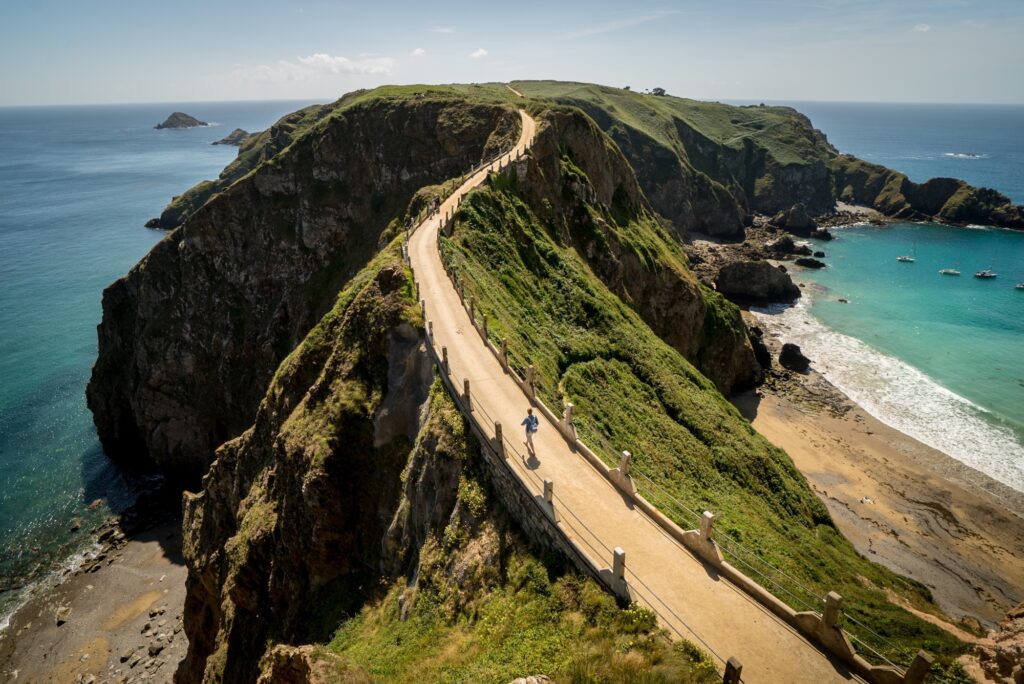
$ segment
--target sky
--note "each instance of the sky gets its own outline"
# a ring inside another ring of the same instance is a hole
[[[0,105],[17,105],[296,99],[330,101],[348,91],[388,83],[430,83],[560,79],[644,88],[663,87],[672,95],[714,100],[1024,103],[1024,0],[712,0],[665,2],[532,2],[334,2],[326,0],[167,1],[131,0],[0,0]]]

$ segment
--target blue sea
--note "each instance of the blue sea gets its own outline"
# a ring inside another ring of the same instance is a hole
[[[1024,291],[1013,286],[1024,281],[1024,233],[985,227],[955,228],[937,225],[899,224],[884,227],[858,226],[837,229],[832,242],[811,241],[814,249],[826,251],[827,269],[793,273],[806,287],[800,304],[762,319],[784,340],[799,343],[820,372],[878,419],[1020,491],[1024,491]],[[787,103],[808,115],[838,149],[901,171],[917,182],[936,176],[950,176],[998,189],[1017,203],[1024,202],[1024,106],[930,105],[892,105],[833,103]],[[989,267],[999,274],[995,280],[975,280],[973,273]],[[945,267],[962,271],[959,277],[938,274]],[[913,255],[915,263],[897,262],[898,255]]]
[[[84,390],[95,354],[102,288],[127,272],[163,235],[143,227],[146,220],[158,215],[169,199],[202,179],[214,178],[235,156],[238,148],[210,145],[238,126],[251,131],[265,129],[278,118],[308,102],[261,102],[26,108],[0,108],[0,436],[0,622],[31,580],[38,580],[63,567],[86,547],[89,529],[132,501],[134,493],[148,483],[111,465],[101,452],[84,399]],[[217,125],[206,128],[156,131],[152,127],[177,109]],[[69,529],[74,519],[81,519],[82,530],[73,534]],[[103,501],[96,509],[88,508],[97,498]]]

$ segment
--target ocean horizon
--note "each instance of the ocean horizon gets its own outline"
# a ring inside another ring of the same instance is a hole
[[[0,108],[0,342],[0,492],[0,616],[6,615],[29,584],[63,568],[89,545],[87,530],[127,505],[151,479],[119,469],[101,453],[83,392],[96,354],[96,334],[103,288],[126,273],[164,234],[143,227],[144,221],[158,215],[169,199],[202,180],[214,178],[236,155],[236,148],[209,144],[235,129],[260,130],[309,101],[24,106]],[[908,173],[914,181],[944,175],[994,187],[1019,202],[1024,201],[1024,145],[1020,132],[1024,106],[984,105],[869,105],[858,103],[790,103],[808,115],[839,149]],[[888,256],[915,227],[841,232],[839,241],[824,245],[831,268],[808,278],[822,289],[793,311],[820,328],[816,339],[845,344],[844,354],[869,366],[892,362],[925,375],[931,393],[947,392],[980,409],[970,430],[975,444],[1005,451],[1007,433],[1014,437],[1022,395],[1011,386],[985,384],[974,397],[955,379],[922,367],[909,345],[884,347],[862,330],[863,302],[893,294],[858,295],[850,309],[832,313],[829,293],[842,292],[847,276],[867,267],[876,276],[875,263],[857,265],[853,260],[866,242],[878,250],[877,273],[887,273],[897,263]],[[864,372],[840,380],[836,370],[833,382],[887,422],[913,436],[928,426],[894,424],[902,419],[860,390]],[[177,109],[218,125],[196,129],[156,131],[152,127]],[[967,244],[956,249],[984,253],[994,249],[990,232],[949,229],[960,232]],[[988,464],[969,464],[1024,491],[1019,462],[1008,475]],[[1006,311],[1024,321],[1024,292],[1000,302]],[[838,368],[838,362],[808,340],[806,345],[815,363]],[[918,340],[922,348],[952,342],[926,335]],[[998,285],[1005,287],[1017,267],[1007,264]],[[1010,337],[993,346],[1013,348],[1017,327]],[[986,336],[988,328],[977,326],[963,335]],[[931,278],[934,268],[919,263],[916,270]],[[991,363],[979,355],[971,369]],[[884,389],[900,405],[910,401]],[[1007,432],[999,432],[1000,420],[1008,421]],[[80,532],[70,530],[76,520],[82,523]]]

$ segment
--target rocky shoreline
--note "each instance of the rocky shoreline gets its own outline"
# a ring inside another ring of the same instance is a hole
[[[121,515],[112,517],[91,531],[96,544],[76,568],[68,570],[55,586],[41,586],[12,616],[8,627],[0,635],[0,672],[11,682],[72,682],[84,684],[103,682],[172,682],[175,669],[188,648],[182,629],[186,572],[181,556],[181,524],[179,494],[170,487],[141,497],[139,503]]]

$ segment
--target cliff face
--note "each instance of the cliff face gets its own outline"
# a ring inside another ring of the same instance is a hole
[[[217,459],[204,480],[204,492],[186,497],[184,550],[190,572],[184,625],[190,641],[189,652],[178,673],[179,681],[253,681],[267,641],[290,642],[324,638],[342,617],[355,611],[370,593],[383,567],[402,569],[399,545],[381,545],[401,495],[401,473],[419,449],[436,456],[439,436],[420,435],[426,419],[423,412],[432,378],[431,363],[421,347],[415,311],[405,271],[393,250],[364,272],[339,298],[337,304],[279,369],[250,429],[218,450]],[[450,506],[457,490],[457,462],[438,463],[434,490],[438,507]],[[429,525],[437,517],[428,512],[422,524]],[[447,469],[456,468],[454,487]]]
[[[657,212],[670,220],[681,236],[694,232],[722,238],[742,238],[745,216],[752,212],[773,213],[801,201],[817,212],[830,211],[834,204],[828,159],[836,153],[821,133],[813,128],[809,120],[788,107],[740,107],[668,97],[656,97],[609,87],[575,83],[517,82],[515,86],[529,95],[582,109],[617,143],[636,172],[641,188]]]
[[[974,187],[960,180],[948,178],[935,178],[920,184],[909,180],[904,174],[845,155],[839,155],[832,163],[837,197],[845,201],[869,206],[888,216],[909,220],[936,220],[957,225],[975,224],[1024,229],[1024,207],[1013,205],[1009,198],[992,189]]]
[[[548,214],[559,238],[576,249],[597,276],[619,298],[638,313],[654,332],[690,360],[724,393],[753,382],[758,371],[738,310],[698,283],[687,267],[686,257],[651,208],[627,159],[615,144],[598,129],[591,120],[573,111],[548,111],[543,117],[543,124],[528,161],[517,168],[517,187],[539,215]]]
[[[374,255],[418,189],[456,175],[517,135],[517,116],[511,108],[444,99],[398,100],[369,99],[323,114],[287,145],[285,153],[272,156],[281,140],[259,152],[267,161],[193,213],[184,225],[167,236],[126,276],[105,290],[98,356],[86,394],[99,436],[108,454],[126,461],[150,463],[194,482],[206,470],[215,447],[248,427],[273,371],[327,310],[340,288]]]

